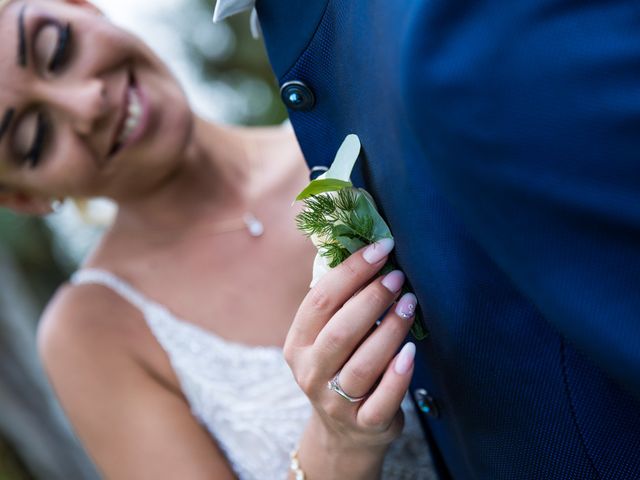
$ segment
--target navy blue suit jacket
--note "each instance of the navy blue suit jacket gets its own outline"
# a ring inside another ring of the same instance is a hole
[[[364,150],[359,178],[376,198],[397,240],[396,255],[422,306],[430,337],[421,343],[413,388],[427,390],[434,403],[422,417],[444,477],[460,479],[640,479],[640,4],[637,0],[519,0],[513,1],[409,0],[258,0],[257,6],[270,59],[279,82],[302,81],[315,96],[315,105],[306,111],[290,108],[292,122],[310,167],[330,163],[346,134],[358,133]]]

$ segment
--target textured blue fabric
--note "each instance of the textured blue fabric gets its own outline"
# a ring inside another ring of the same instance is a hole
[[[309,19],[290,29],[266,20],[283,14],[294,1],[262,0],[257,3],[268,51],[280,83],[301,79],[315,92],[317,104],[311,112],[289,112],[309,165],[330,163],[345,134],[358,133],[364,147],[360,176],[381,207],[397,240],[396,257],[420,300],[431,336],[421,343],[413,387],[427,389],[440,406],[440,419],[424,418],[435,448],[453,479],[640,479],[640,4],[635,1],[518,0],[513,2],[444,0],[314,0]]]

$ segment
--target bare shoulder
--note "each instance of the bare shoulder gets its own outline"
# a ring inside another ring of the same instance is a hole
[[[140,312],[115,293],[102,286],[94,285],[71,286],[66,284],[55,295],[45,312],[39,331],[39,348],[49,377],[60,401],[77,434],[105,478],[145,479],[149,478],[232,479],[233,473],[210,435],[194,418],[184,397],[155,367],[158,362],[146,362],[152,351],[162,352],[148,329]]]
[[[91,354],[113,352],[125,353],[133,342],[145,334],[144,327],[140,312],[114,292],[100,285],[76,285],[64,284],[56,293],[45,310],[38,329],[38,348],[48,370],[71,355]]]

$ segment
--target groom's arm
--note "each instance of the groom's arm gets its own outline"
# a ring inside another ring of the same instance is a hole
[[[638,4],[634,1],[562,2],[555,0],[525,0],[517,2],[418,2],[403,59],[403,84],[410,124],[426,156],[437,173],[442,190],[461,215],[472,234],[525,295],[531,299],[549,321],[563,336],[627,389],[640,396],[640,30],[638,23]]]

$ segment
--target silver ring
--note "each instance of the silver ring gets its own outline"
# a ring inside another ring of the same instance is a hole
[[[340,371],[327,383],[327,388],[337,393],[344,398],[350,402],[355,403],[359,402],[364,399],[366,395],[359,397],[353,397],[348,394],[344,391],[339,383],[339,377]]]

